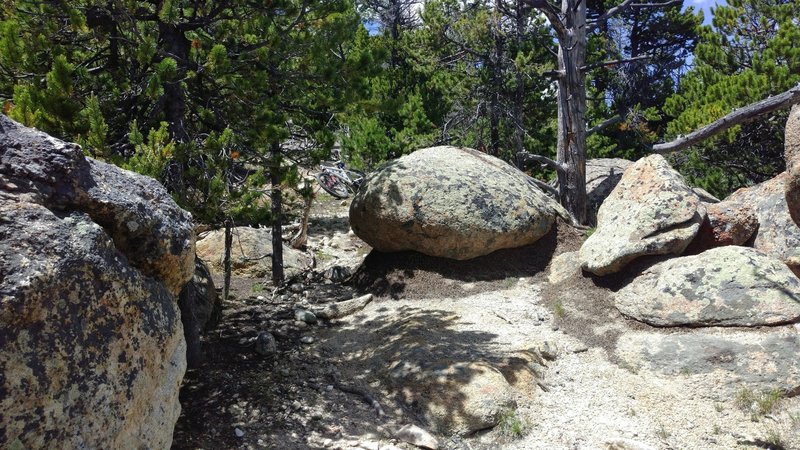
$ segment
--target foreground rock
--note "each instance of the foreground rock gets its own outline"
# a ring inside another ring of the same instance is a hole
[[[350,208],[350,222],[355,234],[377,250],[385,252],[412,250],[432,256],[463,260],[485,255],[499,249],[519,247],[534,243],[548,232],[559,214],[566,215],[558,204],[532,185],[527,176],[500,160],[471,149],[448,147],[434,147],[420,150],[389,163],[371,176],[355,196]]]
[[[445,435],[464,435],[496,426],[499,422],[503,413],[516,407],[513,389],[500,371],[485,363],[454,363],[450,361],[441,361],[432,365],[421,373],[405,377],[406,386],[401,394],[405,403],[409,405],[418,405],[423,416],[435,433]]]
[[[83,156],[79,147],[23,127],[0,114],[0,246],[0,417],[0,448],[170,448],[174,426],[179,414],[178,392],[185,369],[185,344],[176,295],[191,277],[194,267],[194,234],[190,215],[178,208],[163,188],[153,180]]]
[[[772,179],[749,188],[742,188],[733,193],[726,201],[736,202],[753,206],[758,217],[759,227],[751,241],[753,247],[786,263],[796,274],[800,275],[800,229],[791,218],[786,201],[785,189],[789,174],[785,172]]]
[[[272,238],[270,230],[264,228],[236,227],[232,229],[233,241],[231,255],[232,274],[254,278],[271,277]],[[213,230],[197,242],[197,256],[207,263],[213,272],[219,275],[223,273],[224,252],[225,248],[224,230]],[[310,257],[305,253],[283,244],[283,259],[285,275],[288,278],[294,277],[310,266],[312,262]]]
[[[790,322],[800,319],[800,280],[781,262],[746,247],[728,246],[709,250],[699,255],[676,258],[653,265],[615,295],[615,305],[624,315],[655,326],[709,326],[713,325],[732,326],[748,326],[771,325]]]
[[[647,255],[681,254],[694,237],[706,215],[705,206],[686,184],[682,176],[672,169],[661,155],[652,155],[638,161],[628,168],[614,190],[602,205],[598,213],[598,223],[596,231],[586,240],[580,251],[581,267],[600,276],[619,271],[629,262],[639,257]]]
[[[725,375],[723,383],[710,385],[704,395],[711,399],[725,400],[744,389],[771,391],[776,389],[787,392],[800,387],[800,361],[796,356],[800,350],[800,336],[794,327],[779,327],[766,330],[738,331],[723,329],[694,330],[685,333],[667,334],[640,332],[625,333],[618,341],[616,355],[626,367],[638,372],[646,370],[672,376],[681,375],[699,375],[720,372]]]
[[[800,227],[800,105],[794,105],[791,110],[785,129],[785,158],[788,176],[785,188],[785,196],[790,215],[795,223]]]
[[[624,172],[633,162],[625,159],[617,158],[598,158],[586,160],[586,188],[588,201],[587,216],[590,225],[596,225],[597,221],[597,214],[601,205],[610,194],[619,182]]]
[[[697,234],[686,250],[686,254],[697,254],[709,249],[723,246],[736,245],[744,245],[758,229],[758,219],[754,209],[749,205],[728,201],[706,205],[707,213],[707,218],[701,225]]]

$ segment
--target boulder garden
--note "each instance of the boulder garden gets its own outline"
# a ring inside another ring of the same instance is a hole
[[[694,237],[706,216],[706,208],[699,198],[685,182],[682,176],[672,169],[661,155],[651,155],[636,162],[628,168],[611,194],[600,207],[597,218],[597,229],[586,241],[580,249],[580,259],[582,268],[597,275],[604,275],[617,272],[634,259],[647,255],[681,254]]]
[[[413,250],[427,255],[462,260],[483,256],[500,249],[519,247],[534,243],[550,230],[557,216],[569,217],[562,207],[537,189],[526,175],[501,160],[471,149],[444,146],[423,149],[388,163],[370,176],[355,196],[350,207],[350,223],[355,234],[378,251],[387,252]]]
[[[180,409],[177,397],[186,366],[185,341],[176,297],[194,273],[194,234],[191,216],[176,205],[164,188],[152,179],[85,157],[79,147],[22,126],[0,114],[0,374],[0,448],[169,448]]]
[[[709,250],[698,255],[675,258],[653,265],[615,295],[615,305],[624,315],[655,326],[752,326],[771,325],[793,322],[800,319],[800,281],[784,264],[751,248],[734,246],[727,246]]]

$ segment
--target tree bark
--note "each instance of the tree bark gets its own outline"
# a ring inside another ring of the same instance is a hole
[[[559,198],[560,202],[579,224],[586,224],[586,215],[587,199],[585,175],[586,153],[586,97],[585,74],[581,69],[585,64],[587,40],[586,29],[586,3],[582,0],[562,0],[562,13],[564,20],[564,27],[558,34],[559,47],[558,56],[558,67],[561,75],[558,81],[558,134],[557,161],[566,169],[558,174],[560,193]]]
[[[176,60],[178,68],[178,73],[174,80],[163,82],[164,94],[160,102],[166,118],[170,135],[174,141],[184,143],[189,141],[189,135],[184,124],[187,112],[187,107],[185,94],[180,81],[186,74],[191,44],[182,31],[174,24],[159,22],[159,48],[162,52]]]
[[[271,145],[270,156],[271,208],[272,218],[272,281],[277,286],[283,283],[284,279],[282,231],[282,200],[280,184],[281,182],[281,150],[280,143],[276,142]]]

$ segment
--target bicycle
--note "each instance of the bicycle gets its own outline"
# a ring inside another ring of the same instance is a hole
[[[355,193],[364,181],[366,176],[363,172],[352,169],[348,169],[342,161],[335,161],[333,166],[321,164],[320,166],[321,172],[316,175],[316,179],[324,190],[336,198],[343,199],[348,197],[350,193]]]

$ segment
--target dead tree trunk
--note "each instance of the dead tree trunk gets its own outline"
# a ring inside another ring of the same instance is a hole
[[[559,33],[558,68],[559,75],[558,84],[558,130],[557,161],[565,168],[557,173],[560,190],[559,197],[561,203],[578,223],[585,224],[587,199],[585,176],[586,154],[586,92],[584,67],[585,63],[587,39],[586,32],[586,3],[582,0],[562,0],[562,9],[565,29]]]

